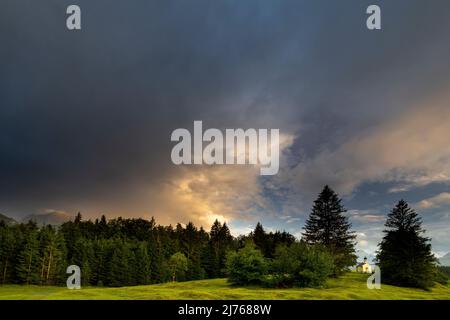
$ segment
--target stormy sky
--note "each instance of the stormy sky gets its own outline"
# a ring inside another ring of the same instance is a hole
[[[146,0],[124,1],[98,0],[2,0],[0,11],[0,213],[19,218],[35,213],[58,211],[74,214],[79,211],[89,219],[100,215],[155,218],[162,224],[192,221],[207,228],[214,219],[228,221],[234,234],[247,233],[260,220],[268,230],[283,229],[299,236],[314,199],[326,183],[341,195],[358,238],[358,247],[371,253],[379,242],[386,215],[400,198],[407,200],[421,215],[435,252],[441,254],[450,251],[450,21],[450,1],[280,0]],[[279,128],[281,136],[281,171],[275,176],[261,176],[256,168],[249,166],[175,166],[171,161],[171,132],[178,128],[192,129],[194,120],[202,120],[205,128]],[[382,10],[382,31],[369,31],[366,27],[366,9],[369,4],[379,4]],[[82,9],[82,31],[66,30],[66,7],[77,3]]]

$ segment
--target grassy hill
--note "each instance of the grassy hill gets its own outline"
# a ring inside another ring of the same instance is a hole
[[[145,299],[149,300],[158,299],[174,300],[179,299],[248,299],[252,300],[277,299],[408,299],[450,299],[450,285],[445,286],[437,284],[430,292],[417,289],[403,288],[385,285],[379,290],[369,290],[366,286],[367,276],[355,273],[349,273],[338,279],[330,279],[325,288],[319,289],[306,288],[302,289],[297,288],[289,289],[268,289],[257,287],[238,288],[228,285],[225,279],[217,279],[141,286],[117,288],[83,288],[79,290],[69,290],[63,287],[50,287],[10,285],[0,286],[0,299],[52,299]]]

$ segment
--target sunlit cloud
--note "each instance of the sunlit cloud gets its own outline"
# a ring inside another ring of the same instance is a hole
[[[155,218],[158,223],[169,224],[193,222],[206,228],[216,219],[229,223],[234,234],[248,233],[259,220],[266,229],[285,229],[298,237],[316,197],[325,184],[330,185],[342,199],[354,228],[368,251],[380,241],[385,216],[398,198],[403,197],[420,210],[435,250],[446,251],[450,245],[447,228],[450,220],[445,194],[450,187],[450,59],[448,1],[434,8],[419,0],[389,2],[389,12],[399,12],[385,17],[390,30],[369,38],[365,29],[349,27],[361,22],[355,5],[328,1],[260,1],[256,4],[246,1],[230,6],[228,1],[213,1],[206,12],[189,9],[190,4],[167,5],[164,10],[143,10],[137,2],[127,3],[127,12],[143,19],[135,19],[130,23],[107,26],[116,37],[104,37],[103,21],[93,21],[87,37],[73,38],[51,27],[58,17],[35,1],[24,8],[11,0],[1,7],[0,16],[11,25],[11,30],[27,30],[17,42],[17,34],[1,28],[5,50],[0,50],[4,68],[0,74],[0,112],[2,157],[0,161],[0,212],[20,219],[43,208],[55,208],[73,215],[81,211],[84,218],[113,217]],[[170,133],[177,128],[190,128],[194,120],[202,120],[207,128],[280,129],[280,166],[278,175],[261,178],[259,166],[174,166],[170,160]],[[30,29],[27,20],[18,18],[24,11],[43,13],[44,26]],[[417,33],[405,27],[425,10]],[[85,4],[87,11],[100,9],[94,0]],[[113,15],[120,15],[121,7],[109,8]],[[64,56],[61,61],[61,48],[72,48]],[[46,53],[29,55],[22,52]]]
[[[417,204],[419,207],[424,209],[437,208],[447,205],[450,205],[450,193],[446,192],[444,192],[435,196],[422,200]]]
[[[366,223],[377,222],[383,221],[387,218],[385,216],[373,213],[371,210],[349,210],[347,213],[350,218],[351,221],[354,221]],[[364,233],[360,233],[360,234],[365,236],[365,234]]]
[[[299,163],[289,175],[293,183],[297,185],[297,190],[314,187],[310,182],[314,180],[317,189],[327,183],[333,185],[342,195],[351,194],[362,182],[399,182],[400,186],[390,192],[408,190],[413,187],[423,186],[436,182],[450,183],[450,147],[448,140],[450,133],[450,107],[448,99],[432,99],[414,107],[408,112],[394,117],[380,126],[372,128],[332,150],[327,148],[315,156]]]
[[[149,211],[158,216],[163,222],[184,221],[192,221],[208,228],[216,220],[229,223],[234,220],[247,221],[256,221],[259,210],[271,210],[270,200],[263,195],[263,186],[258,166],[246,165],[224,165],[210,166],[206,165],[192,166],[176,166],[173,171],[173,175],[161,185],[152,186],[149,192],[151,201],[147,201],[149,205]],[[280,155],[283,156],[283,151],[291,146],[294,136],[287,133],[280,133]],[[290,218],[288,224],[298,220],[295,218]]]

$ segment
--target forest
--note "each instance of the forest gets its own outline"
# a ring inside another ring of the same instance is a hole
[[[0,249],[1,283],[55,285],[64,284],[67,278],[66,269],[68,265],[78,265],[82,269],[82,285],[107,286],[126,286],[157,283],[172,280],[172,273],[169,265],[171,258],[177,253],[183,254],[187,261],[186,271],[178,274],[178,281],[223,277],[227,251],[242,247],[249,238],[254,239],[268,257],[272,256],[277,246],[281,244],[289,244],[295,241],[293,236],[285,232],[266,233],[260,224],[251,235],[233,238],[227,225],[216,220],[208,232],[189,223],[185,227],[178,223],[175,227],[157,225],[155,220],[117,218],[107,221],[104,215],[100,219],[84,221],[79,213],[74,220],[64,223],[58,228],[48,225],[40,228],[33,222],[9,226],[0,222]]]
[[[321,287],[329,277],[338,277],[356,264],[355,245],[355,235],[339,196],[326,185],[314,203],[300,240],[285,231],[266,232],[260,222],[250,234],[233,237],[227,224],[216,220],[208,231],[197,227],[192,223],[164,226],[157,224],[155,220],[115,218],[108,221],[104,215],[99,219],[85,221],[79,212],[73,221],[68,221],[57,227],[49,225],[39,226],[34,222],[11,224],[0,221],[0,284],[64,285],[68,276],[65,271],[70,264],[80,266],[82,286],[104,286],[113,287],[143,285],[175,281],[185,281],[226,277],[232,285],[261,285],[269,287]],[[432,287],[435,282],[447,283],[447,277],[443,271],[438,271],[436,259],[432,253],[430,239],[424,237],[420,217],[405,201],[400,200],[387,216],[383,238],[379,244],[377,262],[382,272],[382,281],[388,284],[426,289]]]

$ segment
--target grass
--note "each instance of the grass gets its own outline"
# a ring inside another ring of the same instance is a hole
[[[393,300],[442,299],[450,300],[450,285],[437,285],[429,291],[424,290],[383,285],[380,290],[369,290],[366,286],[367,275],[352,273],[348,273],[337,279],[330,279],[324,288],[315,289],[311,288],[272,289],[256,287],[234,287],[229,285],[225,279],[217,279],[174,283],[170,283],[142,286],[115,288],[109,288],[87,287],[80,290],[69,290],[64,287],[7,285],[0,286],[0,300],[21,300],[25,299],[38,300],[66,300],[79,299],[83,300],[138,299],[150,300],[159,299],[169,300],[188,299],[198,300],[223,299],[238,299],[261,300],[276,299],[289,300],[293,299],[308,300],[314,300],[373,299]]]

